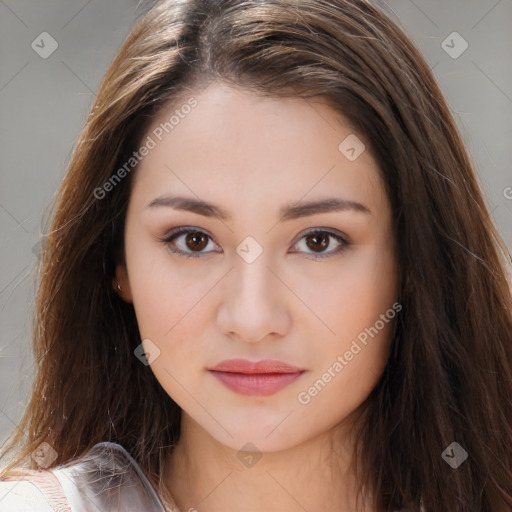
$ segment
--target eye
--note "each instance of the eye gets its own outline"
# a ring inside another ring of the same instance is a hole
[[[186,257],[193,258],[197,258],[212,252],[222,252],[222,249],[215,250],[217,246],[210,235],[198,228],[188,227],[181,227],[173,229],[167,236],[157,239],[167,246],[171,252]],[[342,252],[350,243],[342,236],[323,229],[315,229],[305,233],[302,237],[293,247],[291,252],[304,252],[311,255],[315,258],[320,258],[329,257]]]
[[[311,254],[315,258],[320,258],[329,257],[340,253],[347,248],[350,244],[343,236],[324,230],[316,229],[310,231],[303,235],[301,239],[293,247],[299,247],[299,252],[303,251],[307,254]],[[312,251],[313,252],[308,252],[307,248]],[[334,239],[334,243],[330,242]],[[330,248],[332,250],[326,250]],[[293,252],[298,252],[294,250]]]
[[[173,230],[163,238],[158,238],[161,242],[168,246],[169,250],[174,253],[187,257],[200,257],[205,254],[211,252],[212,246],[216,245],[208,234],[198,228],[186,227],[181,227]],[[215,250],[212,252],[222,252],[222,250]],[[210,246],[210,250],[206,251],[204,250]]]

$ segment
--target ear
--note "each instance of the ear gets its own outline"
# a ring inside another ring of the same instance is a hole
[[[129,280],[127,272],[125,266],[121,264],[117,264],[115,271],[115,277],[112,282],[112,286],[114,290],[125,302],[129,303],[133,302]]]

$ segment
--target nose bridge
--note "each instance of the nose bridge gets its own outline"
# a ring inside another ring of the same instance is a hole
[[[233,292],[236,304],[244,308],[248,308],[251,304],[255,307],[264,307],[269,305],[274,299],[275,285],[275,277],[269,269],[267,260],[263,254],[250,264],[242,259],[235,264],[234,275]]]
[[[287,326],[289,321],[287,308],[280,290],[278,281],[268,267],[269,263],[263,252],[256,260],[249,263],[241,257],[235,262],[229,281],[226,285],[219,321],[221,329],[226,333],[236,333],[240,339],[247,341],[257,341],[272,333],[283,333]]]

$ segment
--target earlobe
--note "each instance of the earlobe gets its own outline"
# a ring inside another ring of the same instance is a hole
[[[114,290],[124,301],[128,303],[132,303],[133,301],[128,277],[127,272],[124,266],[120,264],[117,264],[115,272],[115,277],[112,282],[112,286]]]

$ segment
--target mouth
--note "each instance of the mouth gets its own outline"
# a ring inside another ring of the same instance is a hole
[[[306,370],[288,364],[281,361],[269,360],[254,362],[241,359],[224,360],[212,368],[207,369],[211,374],[230,390],[242,395],[251,396],[268,396],[275,393],[289,385],[299,378]]]

